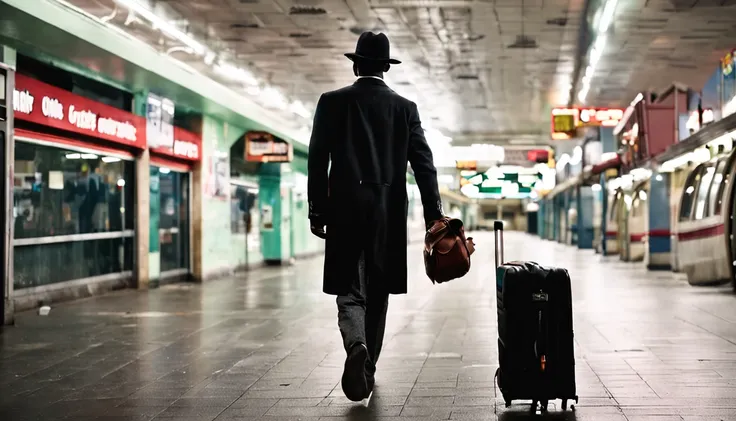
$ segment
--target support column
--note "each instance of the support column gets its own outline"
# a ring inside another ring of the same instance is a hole
[[[14,140],[13,133],[14,129],[12,97],[15,84],[14,71],[16,64],[16,55],[14,50],[4,46],[0,46],[0,71],[3,76],[0,80],[0,104],[4,105],[0,109],[0,129],[4,134],[0,147],[3,148],[4,154],[3,168],[0,172],[3,182],[1,183],[3,195],[2,206],[2,220],[3,242],[1,247],[2,253],[1,257],[3,268],[0,278],[0,291],[2,291],[2,298],[0,302],[0,325],[14,325],[14,300],[13,251],[14,223],[12,183],[11,175],[14,170]]]
[[[608,187],[606,181],[606,177],[605,173],[600,174],[601,198],[601,205],[602,207],[600,224],[601,228],[601,256],[608,256],[608,238],[609,240],[607,223],[608,221]]]
[[[158,184],[151,186],[150,155],[148,148],[136,159],[135,182],[136,195],[135,218],[135,261],[134,275],[137,289],[148,289],[156,284],[151,285],[150,263],[151,231],[150,219],[151,211],[151,197],[154,186],[158,196]],[[147,99],[148,92],[142,91],[134,95],[133,113],[146,117]]]
[[[650,180],[650,186],[648,200],[648,236],[646,260],[648,269],[653,270],[671,270],[670,209],[669,186],[669,174],[654,174]]]
[[[537,230],[536,234],[538,235],[540,239],[544,239],[545,215],[545,201],[543,200],[538,201],[539,206],[536,217],[537,217]]]
[[[202,282],[204,278],[203,259],[204,252],[203,229],[203,201],[205,181],[205,167],[206,163],[203,159],[201,162],[196,163],[191,175],[190,200],[190,245],[192,276],[193,282]]]
[[[576,224],[577,228],[577,244],[579,249],[592,249],[594,240],[594,202],[595,198],[593,190],[590,186],[581,186],[579,190],[580,194],[577,202],[579,211],[578,212]]]
[[[282,228],[289,229],[289,227],[282,227],[281,175],[281,164],[273,163],[263,164],[259,172],[259,202],[261,215],[260,228],[262,236],[262,250],[265,263],[273,264],[280,264],[285,256],[283,256],[281,232]]]
[[[148,289],[150,280],[149,268],[150,218],[149,220],[150,208],[150,155],[147,149],[136,159],[136,172],[135,177],[136,181],[135,232],[135,275],[136,285],[138,289]]]

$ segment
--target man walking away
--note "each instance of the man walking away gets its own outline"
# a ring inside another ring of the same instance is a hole
[[[395,93],[383,82],[383,74],[400,61],[390,58],[389,40],[385,35],[366,32],[360,36],[354,53],[345,54],[353,63],[353,70],[358,79],[353,85],[322,95],[317,104],[309,150],[308,180],[309,214],[312,233],[326,240],[323,293],[337,296],[338,322],[347,355],[342,381],[343,391],[350,400],[359,401],[370,396],[374,382],[375,366],[382,348],[389,294],[405,294],[407,290],[407,222],[408,202],[406,186],[407,161],[411,164],[422,198],[425,223],[441,219],[443,214],[432,153],[425,139],[416,104]]]

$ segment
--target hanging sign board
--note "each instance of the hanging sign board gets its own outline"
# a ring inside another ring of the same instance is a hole
[[[611,127],[615,127],[623,117],[624,110],[620,109],[598,108],[556,108],[552,110],[551,137],[555,140],[560,140],[571,139],[577,136],[577,130],[582,127],[598,126]]]
[[[245,136],[245,161],[252,162],[291,162],[293,159],[293,146],[289,143],[283,140],[276,138],[271,134],[266,132],[248,132]]]
[[[580,126],[595,126],[614,127],[618,125],[619,121],[623,118],[624,110],[620,109],[587,108],[585,109],[581,109],[579,113]]]
[[[13,93],[13,106],[15,119],[25,121],[97,138],[141,149],[146,149],[146,119],[116,108],[72,93],[52,86],[26,76],[16,74],[16,87]]]
[[[579,113],[578,109],[558,108],[552,109],[551,122],[551,138],[554,140],[563,140],[572,139],[575,135],[577,128]]]
[[[168,148],[173,149],[174,145],[174,113],[175,107],[173,101],[153,94],[149,94],[147,100],[146,121],[147,119],[146,133],[149,147],[154,148]]]

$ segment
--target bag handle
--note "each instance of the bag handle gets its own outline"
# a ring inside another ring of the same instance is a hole
[[[503,222],[498,220],[494,221],[495,249],[495,263],[497,268],[504,263],[504,251],[503,228]]]

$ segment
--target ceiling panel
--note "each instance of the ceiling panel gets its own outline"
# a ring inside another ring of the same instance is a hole
[[[547,142],[550,107],[566,102],[573,72],[578,59],[578,36],[585,0],[217,0],[163,0],[156,2],[155,10],[178,24],[180,29],[211,47],[221,57],[246,68],[262,80],[275,84],[291,97],[312,106],[323,91],[339,88],[353,80],[351,63],[341,55],[353,49],[358,34],[364,30],[385,31],[392,41],[392,54],[405,63],[392,67],[386,79],[396,90],[418,102],[424,121],[459,139],[501,142],[524,135]],[[700,89],[725,51],[736,44],[736,6],[735,1],[619,0],[617,13],[587,99],[587,105],[625,105],[642,89],[662,89],[675,80]],[[111,17],[110,22],[167,51],[178,44],[154,30],[143,19],[135,19],[112,0],[70,0],[75,5],[98,17]],[[176,51],[176,57],[199,67],[203,58]]]

